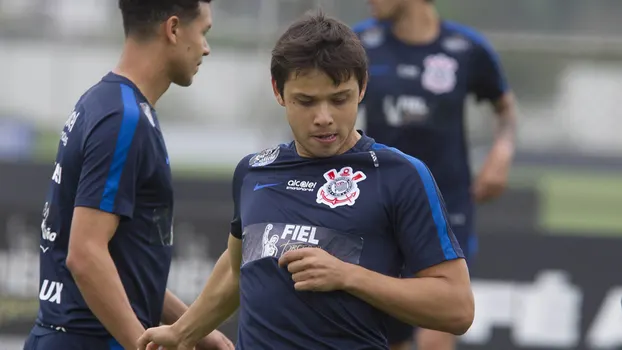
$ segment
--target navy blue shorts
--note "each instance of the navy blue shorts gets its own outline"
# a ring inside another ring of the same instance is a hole
[[[416,329],[414,327],[389,316],[388,316],[386,321],[387,331],[387,340],[389,344],[397,344],[413,340]],[[464,235],[456,234],[456,236],[467,260],[467,265],[472,266],[473,259],[477,249],[477,237],[474,235]]]
[[[57,331],[39,326],[35,326],[31,331],[24,345],[24,350],[123,350],[123,347],[114,340],[108,337],[98,337]]]

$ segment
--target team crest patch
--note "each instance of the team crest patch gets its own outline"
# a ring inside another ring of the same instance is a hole
[[[422,78],[422,84],[424,88],[436,94],[441,94],[453,91],[456,85],[456,73],[459,65],[455,59],[444,54],[427,56],[424,61],[424,72]]]
[[[249,165],[252,167],[258,167],[267,165],[274,162],[277,158],[280,152],[280,145],[272,148],[266,149],[254,155],[249,161]]]
[[[352,167],[344,167],[339,172],[335,169],[330,170],[324,174],[324,178],[328,181],[317,191],[317,203],[327,205],[332,208],[336,208],[345,205],[352,206],[360,194],[360,190],[358,187],[357,183],[366,179],[366,175],[362,171],[353,172]]]

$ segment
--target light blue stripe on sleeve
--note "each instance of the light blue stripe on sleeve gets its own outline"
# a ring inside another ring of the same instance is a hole
[[[448,233],[447,221],[443,211],[435,182],[430,172],[424,164],[424,163],[417,159],[404,153],[397,149],[381,144],[376,143],[372,147],[377,150],[382,149],[388,149],[402,156],[410,162],[416,169],[423,183],[425,190],[432,214],[433,220],[437,229],[437,233],[445,259],[450,260],[455,259],[458,257]]]
[[[109,212],[113,212],[115,200],[118,192],[120,180],[132,143],[139,119],[140,113],[133,89],[126,85],[122,84],[121,87],[122,100],[124,108],[123,116],[112,161],[104,188],[102,199],[100,203],[100,209]]]
[[[124,349],[115,339],[111,339],[109,342],[109,350],[124,350]]]

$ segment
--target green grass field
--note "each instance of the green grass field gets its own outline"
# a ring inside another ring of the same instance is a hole
[[[530,186],[537,189],[541,199],[540,225],[551,234],[561,233],[570,234],[574,233],[583,235],[587,234],[602,236],[622,236],[622,178],[619,173],[566,169],[562,170],[549,167],[537,168],[533,167],[515,167],[511,179],[511,186],[518,187]]]

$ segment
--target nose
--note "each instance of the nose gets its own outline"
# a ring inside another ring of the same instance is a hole
[[[314,120],[314,124],[317,126],[323,127],[325,126],[329,126],[333,124],[333,119],[329,108],[328,103],[320,103],[316,112]]]
[[[208,42],[206,41],[204,42],[203,51],[203,55],[204,57],[209,55],[211,51],[211,48]]]

